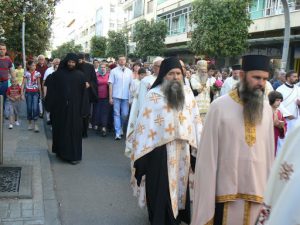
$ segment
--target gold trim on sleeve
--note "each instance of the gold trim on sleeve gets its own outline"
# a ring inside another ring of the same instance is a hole
[[[208,221],[205,225],[213,225],[214,223],[214,216],[212,219]]]
[[[232,194],[228,195],[216,196],[216,202],[219,203],[223,203],[231,201],[234,201],[238,199],[244,199],[242,200],[258,203],[263,203],[263,197],[254,195],[244,194],[239,193],[237,194]]]
[[[250,225],[250,218],[251,206],[251,202],[245,201],[244,204],[244,218],[243,225]]]
[[[228,216],[228,212],[229,202],[225,202],[224,205],[223,214],[222,225],[227,225]]]
[[[251,147],[255,144],[256,140],[256,125],[251,123],[248,121],[244,120],[245,138],[245,140],[249,147]],[[229,93],[229,95],[233,100],[239,104],[243,105],[243,103],[239,96],[238,97],[238,92],[236,88]]]

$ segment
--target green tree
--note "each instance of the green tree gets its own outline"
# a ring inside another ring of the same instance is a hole
[[[193,10],[191,16],[191,22],[195,29],[193,30],[190,45],[191,50],[196,54],[201,55],[206,55],[216,57],[220,56],[227,57],[237,56],[244,52],[248,46],[247,42],[248,38],[248,28],[252,23],[249,12],[246,10],[249,5],[249,0],[195,0],[193,3]]]
[[[52,59],[53,58],[58,58],[63,59],[66,55],[66,54],[71,52],[73,53],[77,53],[81,52],[83,48],[82,47],[81,45],[75,45],[75,42],[73,41],[68,42],[64,43],[51,52]]]
[[[93,57],[103,57],[105,56],[107,41],[105,37],[101,37],[95,36],[91,39],[91,50],[90,52]]]
[[[0,17],[1,19],[0,24],[5,31],[6,44],[7,44],[9,50],[15,54],[18,54],[22,49],[22,39],[21,34],[23,15],[23,9],[26,4],[25,22],[26,20],[25,37],[25,46],[27,55],[37,55],[43,53],[47,50],[49,46],[49,42],[51,35],[51,29],[50,29],[54,16],[55,5],[59,1],[55,0],[0,0]]]
[[[109,31],[108,34],[107,44],[106,55],[107,57],[111,57],[116,58],[120,55],[125,55],[126,53],[127,38],[126,37],[124,31],[117,32],[115,31]]]
[[[167,26],[165,22],[161,21],[157,21],[151,20],[153,21],[140,20],[135,24],[134,28],[133,39],[136,43],[136,55],[141,56],[139,57],[145,58],[148,56],[153,56],[162,55],[165,49],[165,43],[164,43],[167,33]]]

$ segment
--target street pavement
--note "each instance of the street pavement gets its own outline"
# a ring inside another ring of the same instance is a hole
[[[124,140],[119,141],[115,141],[111,134],[104,138],[94,131],[90,129],[88,138],[83,140],[83,161],[75,166],[61,160],[51,153],[50,156],[54,177],[56,194],[60,207],[60,218],[62,225],[148,225],[148,218],[146,209],[141,209],[138,205],[135,197],[133,197],[131,188],[129,183],[130,179],[130,160],[124,156],[124,151],[125,145]],[[52,142],[49,138],[50,129],[48,125],[48,142]]]
[[[43,123],[41,119],[38,120],[40,128],[40,132],[36,133],[27,130],[26,111],[25,103],[23,100],[21,109],[20,118],[21,126],[16,126],[11,130],[8,129],[8,122],[6,119],[3,124],[4,156],[4,166],[28,166],[32,168],[32,198],[0,198],[0,225],[59,225],[61,224],[58,218],[58,206],[55,194],[52,174],[48,154],[48,148],[43,127]]]

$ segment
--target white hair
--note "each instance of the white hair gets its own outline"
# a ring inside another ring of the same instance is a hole
[[[163,61],[165,59],[162,57],[157,57],[153,60],[153,64],[160,61]]]
[[[45,59],[45,56],[44,55],[40,55],[36,58],[39,59],[41,58]]]

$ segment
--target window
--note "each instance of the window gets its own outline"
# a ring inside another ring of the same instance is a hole
[[[163,3],[167,1],[168,0],[157,0],[157,3],[158,5]]]
[[[143,15],[144,13],[144,1],[142,0],[134,0],[133,14],[134,18],[136,18]]]
[[[110,28],[114,28],[115,26],[115,24],[114,23],[110,23],[109,27],[110,25]]]
[[[189,23],[189,19],[191,11],[192,10],[190,6],[176,11],[170,12],[167,14],[162,15],[158,16],[158,19],[166,22],[168,31],[168,35],[175,35],[185,33],[191,30],[190,24]]]
[[[153,0],[152,0],[148,2],[147,3],[147,13],[152,13],[153,11]]]

